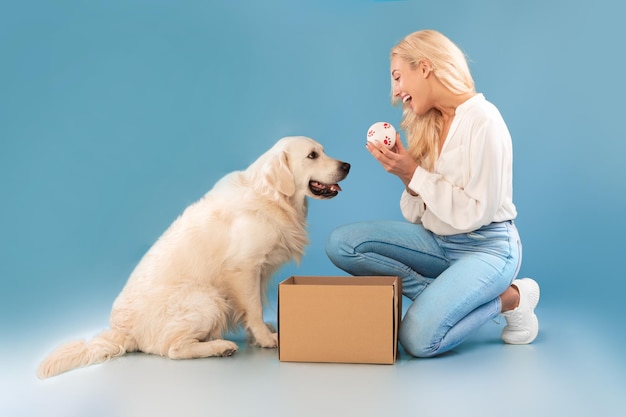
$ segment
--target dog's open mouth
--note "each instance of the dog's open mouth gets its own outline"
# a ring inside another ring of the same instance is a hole
[[[338,195],[339,191],[342,191],[341,187],[337,184],[326,184],[313,180],[309,181],[309,188],[312,193],[316,196],[323,198],[332,198]]]

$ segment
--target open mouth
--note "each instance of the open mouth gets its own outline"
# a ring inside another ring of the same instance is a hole
[[[402,102],[406,104],[407,103],[410,101],[411,101],[412,97],[410,95],[406,95],[402,98]]]
[[[309,188],[313,195],[322,198],[332,198],[338,195],[339,191],[342,191],[341,187],[337,184],[326,184],[313,180],[309,181]]]

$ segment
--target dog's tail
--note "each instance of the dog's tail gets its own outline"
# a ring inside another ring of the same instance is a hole
[[[106,330],[88,342],[81,340],[67,343],[59,347],[48,356],[40,365],[37,374],[40,379],[48,378],[73,369],[103,362],[112,358],[124,355],[133,345],[129,336],[115,330]]]

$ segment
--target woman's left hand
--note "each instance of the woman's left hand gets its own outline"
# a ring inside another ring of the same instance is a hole
[[[399,132],[396,135],[396,142],[393,148],[389,149],[377,142],[367,142],[366,147],[369,152],[378,160],[386,171],[399,177],[407,187],[410,182],[418,165],[405,148],[402,143]]]

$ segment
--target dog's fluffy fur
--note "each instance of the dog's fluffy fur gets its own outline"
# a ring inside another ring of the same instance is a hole
[[[243,325],[255,345],[267,348],[277,347],[277,337],[263,321],[263,300],[268,281],[280,266],[291,260],[299,261],[308,242],[306,229],[307,197],[332,198],[342,189],[336,184],[347,176],[350,165],[327,156],[318,142],[306,137],[288,137],[280,140],[245,170],[234,172],[224,177],[201,199],[187,208],[164,233],[139,262],[113,305],[109,328],[88,342],[76,341],[61,346],[43,361],[38,370],[38,377],[46,378],[75,368],[97,363],[135,350],[176,359],[231,355],[239,349],[236,343],[221,339],[224,331]]]

